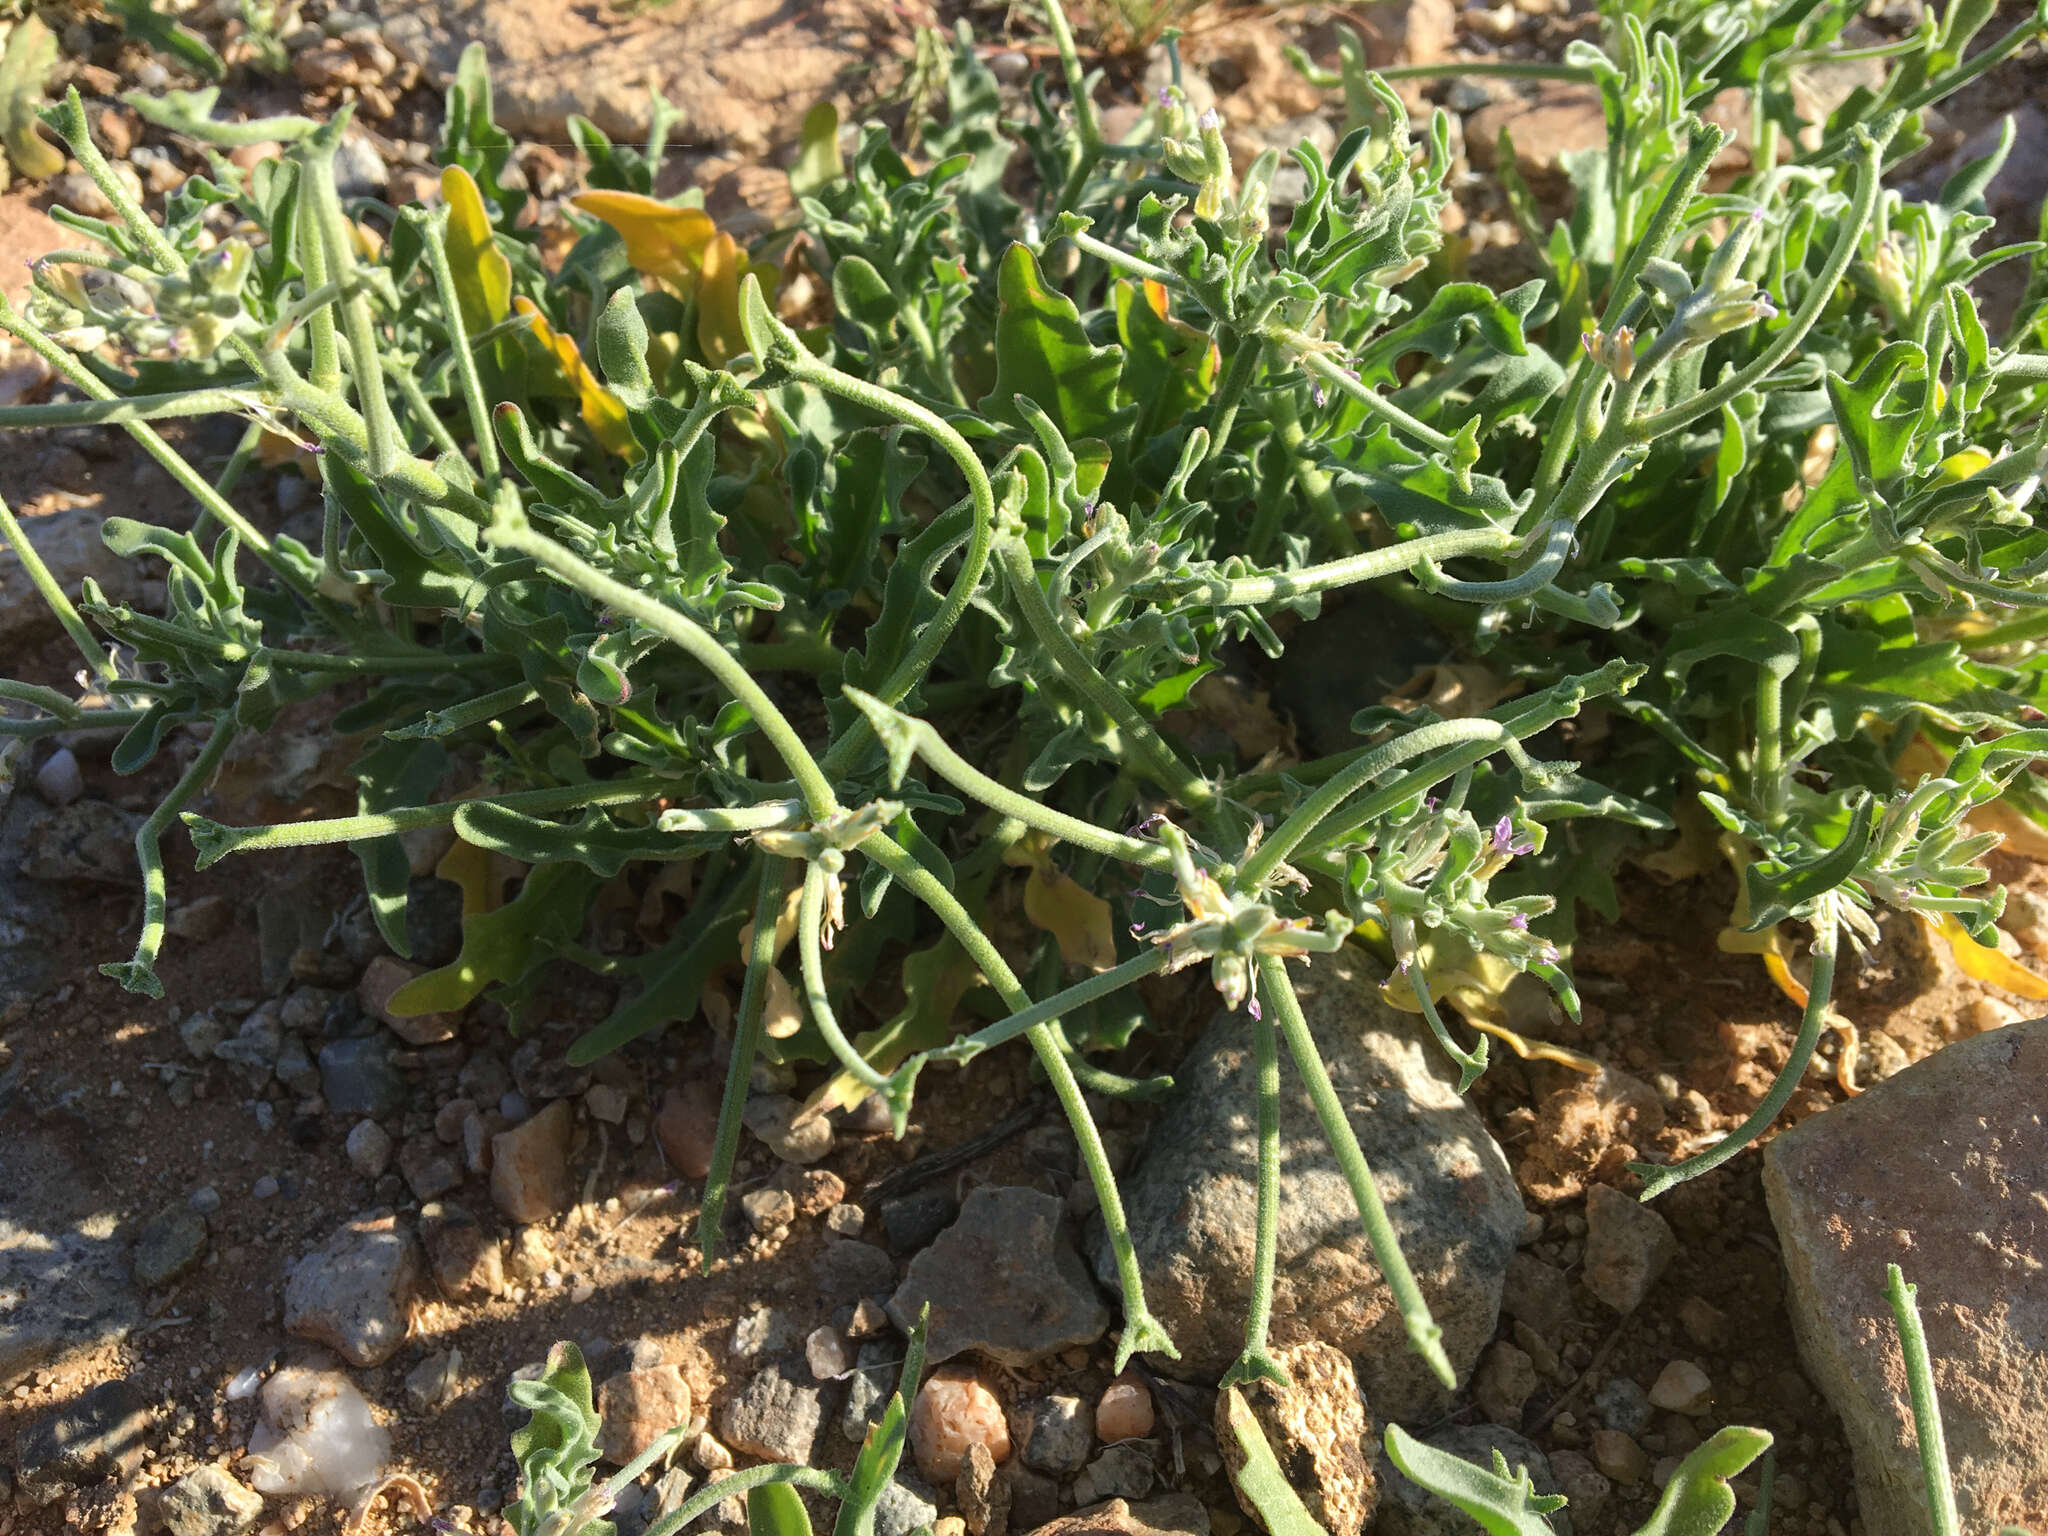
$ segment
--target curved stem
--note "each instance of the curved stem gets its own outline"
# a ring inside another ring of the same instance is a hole
[[[209,782],[237,733],[225,714],[214,721],[212,735],[190,767],[136,832],[134,844],[143,882],[143,910],[137,946],[130,961],[104,964],[98,970],[118,981],[125,989],[160,999],[164,989],[153,968],[165,934],[166,885],[160,849],[161,837],[182,805]]]
[[[1075,643],[1038,582],[1029,552],[1019,538],[1005,537],[998,541],[997,554],[1019,613],[1032,634],[1046,650],[1062,682],[1125,735],[1131,754],[1155,782],[1189,809],[1207,809],[1217,802],[1216,792],[1199,773],[1186,764],[1120,690],[1103,677]]]
[[[1488,754],[1515,739],[1513,732],[1498,721],[1480,718],[1436,722],[1393,739],[1363,755],[1316,789],[1247,860],[1237,880],[1241,890],[1258,890],[1319,823],[1337,809],[1350,795],[1374,778],[1415,757],[1443,748],[1472,743],[1484,743]],[[1444,777],[1460,766],[1445,764]]]
[[[697,1226],[698,1245],[704,1271],[708,1273],[719,1248],[724,1206],[738,1147],[753,1065],[764,1031],[767,976],[775,960],[775,929],[782,904],[785,861],[760,855],[760,875],[744,981],[714,1143]]]
[[[1280,1149],[1279,1130],[1280,1095],[1278,1041],[1274,1026],[1262,1011],[1251,1020],[1258,1094],[1258,1172],[1256,1226],[1251,1297],[1246,1319],[1244,1351],[1219,1383],[1219,1390],[1262,1378],[1287,1387],[1286,1373],[1270,1355],[1268,1345],[1277,1245]],[[1267,1010],[1281,1007],[1263,970],[1259,978]]]
[[[0,429],[22,429],[76,425],[125,425],[132,421],[145,421],[244,411],[257,403],[269,404],[252,392],[223,389],[200,389],[178,392],[0,407]]]
[[[29,539],[4,499],[0,496],[0,542],[13,547],[30,584],[35,588],[84,659],[90,671],[104,683],[113,684],[119,682],[118,673],[103,647],[97,643],[69,598]]]
[[[1026,1030],[1028,1040],[1066,1115],[1087,1168],[1116,1261],[1125,1314],[1115,1367],[1121,1371],[1132,1355],[1144,1349],[1179,1359],[1179,1351],[1145,1304],[1142,1281],[1121,1200],[1101,1139],[1057,1039],[1047,1024],[1038,1022]],[[864,838],[858,850],[882,865],[912,896],[929,906],[1013,1012],[1023,1013],[1032,1003],[1002,955],[959,901],[933,874],[885,833]]]
[[[1066,1014],[1163,969],[1171,956],[1166,946],[1154,946],[1114,967],[1077,983],[1037,1003],[1019,1009],[999,1021],[924,1054],[930,1059],[963,1063],[1040,1025],[1050,1026]]]
[[[1277,326],[1266,334],[1274,341],[1289,350],[1302,369],[1366,407],[1368,412],[1404,432],[1433,451],[1448,453],[1455,445],[1455,439],[1424,423],[1365,385],[1322,350],[1323,344],[1292,330]]]
[[[892,1086],[889,1078],[871,1067],[843,1034],[829,1001],[823,970],[822,952],[824,948],[823,919],[827,882],[836,878],[815,861],[807,865],[799,905],[797,937],[801,972],[808,1007],[822,1037],[845,1071],[868,1089],[888,1094]]]
[[[1837,932],[1833,917],[1823,917],[1815,931],[1812,947],[1812,971],[1808,986],[1808,1000],[1801,1027],[1785,1065],[1760,1104],[1743,1123],[1713,1147],[1678,1164],[1664,1166],[1634,1163],[1628,1166],[1644,1179],[1643,1201],[1652,1200],[1670,1188],[1720,1167],[1770,1128],[1790,1098],[1811,1059],[1826,1026],[1836,958]]]
[[[785,1464],[768,1464],[733,1472],[729,1477],[706,1485],[693,1494],[675,1511],[647,1528],[642,1536],[672,1536],[713,1509],[726,1498],[740,1496],[764,1484],[785,1483],[844,1499],[851,1495],[850,1485],[838,1474],[829,1471]]]
[[[1461,530],[1425,535],[1324,563],[1267,575],[1212,582],[1203,595],[1217,606],[1244,606],[1335,589],[1416,569],[1421,563],[1474,555],[1506,554],[1520,542],[1512,533],[1490,528]]]
[[[1763,380],[1794,352],[1825,309],[1853,257],[1880,195],[1883,148],[1890,137],[1876,138],[1864,132],[1851,208],[1823,268],[1790,321],[1751,362],[1706,391],[1656,413],[1626,424],[1626,437],[1636,442],[1650,442],[1711,414]]]
[[[1259,958],[1259,978],[1293,1061],[1306,1086],[1327,1139],[1352,1192],[1369,1245],[1403,1319],[1411,1349],[1424,1360],[1446,1389],[1456,1389],[1456,1376],[1441,1344],[1442,1329],[1434,1319],[1401,1250],[1369,1167],[1319,1053],[1281,959],[1270,955]]]
[[[766,692],[709,632],[683,613],[600,572],[564,546],[536,530],[521,514],[504,514],[493,520],[485,531],[492,542],[531,556],[578,590],[647,626],[688,654],[752,714],[754,722],[788,766],[813,817],[822,818],[838,808],[832,787],[797,732]]]
[[[442,308],[442,322],[448,336],[455,367],[478,452],[478,467],[486,482],[498,478],[500,468],[496,438],[470,338],[463,319],[456,284],[443,237],[446,210],[421,215],[416,219],[432,280]]]
[[[1917,1287],[1905,1281],[1900,1266],[1888,1263],[1884,1294],[1898,1326],[1933,1536],[1959,1536],[1961,1528],[1927,1342],[1916,1304]]]

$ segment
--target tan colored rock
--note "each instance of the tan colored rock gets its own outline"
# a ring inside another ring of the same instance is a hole
[[[1650,1403],[1657,1408],[1689,1415],[1703,1414],[1711,1407],[1713,1396],[1712,1381],[1704,1369],[1694,1362],[1680,1359],[1671,1361],[1663,1369],[1647,1394]]]
[[[436,1282],[450,1300],[460,1302],[494,1297],[504,1291],[506,1283],[502,1247],[496,1238],[482,1228],[468,1211],[455,1204],[430,1203],[421,1209],[421,1235]]]
[[[389,955],[378,955],[366,968],[357,987],[358,999],[366,1012],[377,1018],[409,1044],[422,1047],[454,1038],[461,1016],[455,1012],[439,1012],[410,1016],[394,1013],[390,1006],[392,997],[409,982],[425,973],[425,968]]]
[[[1526,95],[1504,93],[1465,121],[1467,153],[1474,167],[1485,170],[1496,166],[1499,134],[1505,128],[1514,146],[1517,165],[1532,182],[1547,184],[1542,190],[1562,190],[1561,155],[1605,146],[1607,134],[1599,90],[1594,86],[1545,81]]]
[[[598,1442],[602,1457],[617,1465],[625,1465],[640,1456],[668,1431],[690,1422],[693,1396],[678,1366],[668,1364],[618,1373],[607,1379],[599,1388],[597,1407],[602,1421]]]
[[[498,1134],[492,1140],[491,1194],[498,1209],[512,1221],[527,1223],[543,1220],[567,1210],[574,1200],[575,1191],[567,1162],[574,1114],[567,1100],[557,1100],[518,1126]]]
[[[655,1119],[654,1133],[668,1164],[688,1179],[702,1179],[708,1174],[714,1150],[720,1097],[709,1083],[694,1079],[667,1090]]]
[[[75,246],[78,240],[28,199],[26,192],[16,191],[0,195],[0,289],[13,304],[21,305],[30,285],[29,262],[53,250]]]
[[[982,1445],[997,1465],[1009,1459],[1011,1446],[1006,1417],[997,1396],[967,1367],[947,1366],[934,1373],[920,1389],[912,1405],[909,1428],[911,1447],[920,1473],[935,1486],[951,1486],[957,1481],[971,1446]]]
[[[2048,1217],[2044,1217],[2041,1170],[2048,1165],[2048,1121],[2041,1084],[2048,1081],[2048,1020],[2037,1019],[1953,1043],[1849,1101],[1786,1130],[1766,1148],[1763,1184],[1787,1268],[1789,1309],[1807,1374],[1840,1414],[1855,1460],[1860,1511],[1869,1536],[1925,1536],[1929,1527],[1895,1321],[1882,1295],[1890,1262],[1917,1288],[1964,1529],[2048,1526]]]
[[[1351,1360],[1327,1344],[1311,1341],[1270,1350],[1292,1382],[1285,1390],[1263,1379],[1249,1384],[1240,1392],[1290,1483],[1316,1521],[1332,1536],[1358,1536],[1375,1509],[1379,1493],[1369,1454],[1374,1427],[1363,1400]],[[1241,1394],[1235,1389],[1218,1396],[1214,1432],[1241,1507],[1255,1526],[1264,1527],[1256,1505],[1237,1485],[1246,1460],[1230,1421],[1230,1399]]]
[[[1151,1392],[1137,1375],[1127,1372],[1114,1380],[1102,1393],[1095,1410],[1095,1428],[1097,1439],[1106,1444],[1148,1436],[1152,1431],[1156,1419]]]
[[[422,0],[383,17],[383,40],[401,59],[416,64],[438,86],[444,87],[468,41],[482,42],[489,56],[497,121],[514,135],[561,141],[570,114],[583,114],[616,140],[642,140],[649,127],[650,87],[658,89],[680,110],[694,144],[726,145],[757,159],[795,139],[804,112],[821,99],[837,99],[844,113],[846,80],[871,73],[874,62],[908,39],[909,26],[896,9],[877,0],[816,0],[794,7],[777,0],[729,0],[723,5],[675,9],[530,5],[526,0]]]
[[[1602,1428],[1591,1435],[1592,1458],[1600,1473],[1622,1486],[1632,1486],[1642,1481],[1649,1473],[1650,1465],[1647,1455],[1638,1443],[1626,1433]]]
[[[1651,1207],[1605,1184],[1593,1186],[1587,1193],[1586,1212],[1588,1226],[1583,1277],[1589,1291],[1617,1312],[1631,1313],[1639,1306],[1677,1253],[1677,1241],[1665,1219]]]
[[[1524,1408],[1538,1384],[1534,1360],[1528,1352],[1504,1341],[1496,1341],[1483,1355],[1472,1381],[1473,1400],[1490,1422],[1509,1427],[1519,1427]]]
[[[1112,1499],[1065,1516],[1039,1527],[1031,1536],[1175,1536],[1172,1532],[1150,1524],[1123,1499]]]

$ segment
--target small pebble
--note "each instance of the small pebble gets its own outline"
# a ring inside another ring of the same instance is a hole
[[[374,1179],[382,1175],[389,1166],[393,1153],[393,1139],[375,1120],[363,1119],[351,1128],[345,1143],[345,1152],[352,1166],[364,1177]]]
[[[850,1367],[845,1340],[837,1331],[829,1327],[821,1327],[812,1331],[806,1338],[805,1354],[812,1376],[819,1381],[832,1380],[845,1374]]]
[[[66,806],[78,800],[84,793],[85,785],[77,759],[68,748],[59,747],[43,763],[37,771],[35,780],[38,793],[49,804],[59,807]]]
[[[998,1465],[1009,1458],[1010,1442],[1006,1418],[996,1395],[967,1368],[947,1365],[928,1379],[918,1393],[911,1412],[909,1436],[920,1474],[936,1486],[950,1486],[956,1482],[971,1445],[983,1445]]]
[[[275,1197],[280,1192],[280,1185],[277,1177],[265,1175],[258,1178],[252,1186],[251,1195],[258,1200],[267,1200]]]
[[[1104,1444],[1145,1437],[1154,1427],[1154,1406],[1150,1392],[1141,1380],[1127,1373],[1113,1381],[1102,1393],[1095,1410],[1096,1437]]]
[[[195,1189],[188,1198],[188,1204],[192,1210],[202,1215],[211,1214],[221,1209],[223,1202],[221,1196],[213,1186],[207,1185]]]
[[[701,1470],[707,1472],[726,1471],[732,1469],[733,1461],[731,1453],[716,1437],[707,1430],[698,1433],[690,1443],[689,1452],[690,1459]]]
[[[766,1233],[788,1225],[795,1217],[795,1201],[787,1191],[773,1188],[753,1190],[741,1198],[742,1209],[752,1229],[758,1233]]]
[[[1594,1432],[1591,1438],[1591,1449],[1594,1463],[1605,1476],[1625,1486],[1631,1486],[1642,1481],[1651,1469],[1647,1455],[1634,1439],[1618,1431],[1602,1429]]]
[[[1664,1368],[1648,1393],[1650,1403],[1657,1408],[1690,1415],[1705,1413],[1712,1403],[1712,1383],[1705,1371],[1696,1363],[1683,1359],[1670,1361]]]
[[[858,1237],[865,1227],[865,1211],[857,1204],[843,1203],[834,1207],[827,1213],[826,1224],[829,1230],[835,1234],[846,1237]]]

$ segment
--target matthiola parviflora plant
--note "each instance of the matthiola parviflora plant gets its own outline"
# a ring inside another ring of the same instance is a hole
[[[571,1048],[581,1062],[698,1015],[712,973],[745,960],[702,1242],[716,1241],[750,1071],[761,1056],[826,1065],[810,1114],[880,1094],[902,1126],[920,1070],[1024,1038],[1073,1125],[1119,1266],[1124,1356],[1174,1345],[1147,1309],[1120,1202],[1082,1093],[1152,1093],[1088,1058],[1144,1023],[1132,983],[1166,969],[1202,968],[1258,1047],[1263,1095],[1257,1297],[1235,1379],[1266,1374],[1282,1047],[1310,1092],[1414,1346],[1448,1383],[1452,1371],[1296,1002],[1290,969],[1347,942],[1372,948],[1470,1083],[1495,1037],[1532,1052],[1498,1002],[1524,972],[1576,1010],[1568,969],[1576,902],[1614,912],[1613,866],[1626,849],[1740,871],[1728,946],[1763,954],[1806,1013],[1784,1074],[1747,1124],[1685,1163],[1641,1169],[1650,1195],[1727,1160],[1773,1120],[1817,1044],[1841,943],[1867,945],[1882,909],[1921,915],[1982,973],[2037,986],[1990,945],[2001,899],[1980,864],[2001,830],[2039,839],[2048,614],[2043,248],[1982,249],[1981,195],[2012,141],[1910,202],[1885,177],[1924,146],[1923,111],[2040,35],[2040,14],[1986,43],[1989,0],[1963,0],[1878,47],[1885,80],[1810,123],[1787,79],[1834,43],[1846,6],[1612,0],[1602,48],[1575,42],[1563,63],[1405,70],[1560,74],[1598,86],[1607,147],[1567,157],[1574,211],[1548,223],[1503,151],[1500,169],[1541,273],[1503,292],[1470,280],[1441,231],[1454,155],[1441,113],[1420,124],[1353,48],[1327,83],[1348,123],[1334,152],[1294,151],[1292,205],[1276,206],[1277,155],[1234,164],[1218,119],[1167,86],[1123,142],[1107,142],[1064,17],[1046,9],[1065,78],[1036,80],[1018,123],[963,33],[916,158],[819,110],[792,173],[797,223],[751,246],[653,185],[671,114],[633,151],[576,122],[589,189],[536,222],[474,50],[451,85],[434,208],[342,198],[332,168],[344,121],[217,121],[208,91],[134,102],[149,119],[216,146],[280,140],[284,158],[189,181],[149,218],[95,149],[75,94],[48,117],[118,212],[36,266],[32,299],[0,319],[82,398],[0,411],[0,426],[101,423],[128,431],[197,501],[189,532],[108,518],[108,544],[169,573],[162,613],[57,589],[3,511],[0,525],[80,648],[89,695],[8,683],[14,736],[119,728],[116,770],[140,770],[181,730],[202,744],[137,838],[146,898],[137,951],[109,973],[152,995],[166,899],[159,840],[182,817],[203,862],[319,843],[351,845],[387,941],[405,952],[406,831],[450,826],[466,908],[462,957],[397,994],[399,1011],[459,1009],[488,988],[516,1023],[548,968],[581,963],[620,982],[623,1001]],[[1354,745],[1312,761],[1254,761],[1169,724],[1212,671],[1267,653],[1345,587],[1498,681],[1491,706],[1461,715],[1358,697]],[[230,828],[186,811],[232,747],[298,699],[340,687],[336,732],[360,736],[357,816]],[[601,886],[691,859],[688,913],[650,953],[601,957],[579,942]],[[315,467],[325,514],[317,541],[264,531],[226,493],[267,447]],[[240,452],[202,473],[153,424],[220,412],[247,422]],[[900,975],[901,1010],[865,1034],[842,1026],[849,995],[885,963]],[[1732,90],[1751,106],[1749,171],[1712,173],[1728,135],[1698,114]],[[1993,337],[1969,283],[2009,262],[2028,274],[2016,316]],[[499,905],[490,855],[527,866],[516,897]]]

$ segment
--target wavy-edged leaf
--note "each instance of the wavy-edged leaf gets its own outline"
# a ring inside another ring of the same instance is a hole
[[[1559,1495],[1537,1495],[1526,1467],[1515,1469],[1513,1478],[1498,1451],[1491,1471],[1416,1440],[1397,1424],[1388,1424],[1384,1443],[1390,1460],[1409,1479],[1471,1517],[1492,1536],[1554,1536],[1554,1529],[1544,1517],[1566,1504]]]
[[[997,376],[994,385],[978,406],[981,411],[1024,425],[1015,400],[1020,394],[1034,401],[1052,416],[1065,438],[1109,437],[1117,417],[1116,393],[1125,355],[1119,347],[1096,347],[1088,341],[1074,302],[1047,286],[1035,256],[1026,245],[1013,243],[1001,261],[998,284],[1000,307],[996,325]]]

